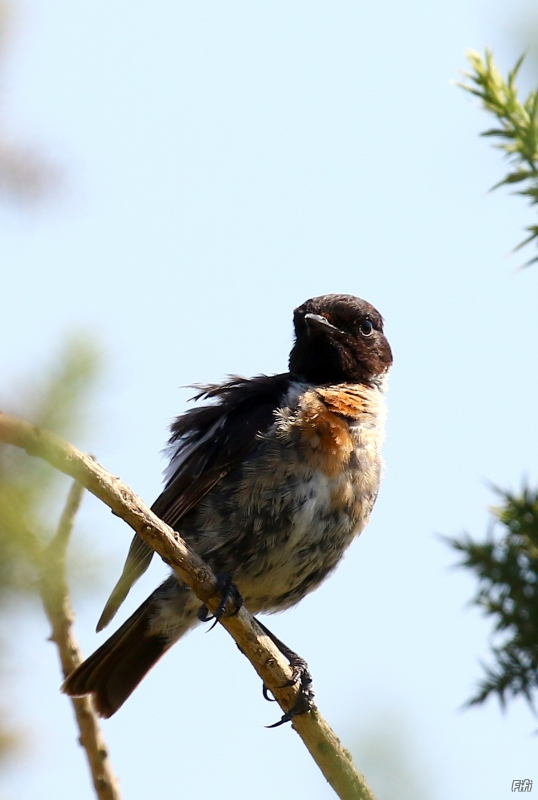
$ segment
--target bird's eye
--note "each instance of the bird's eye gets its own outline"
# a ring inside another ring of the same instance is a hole
[[[368,318],[361,323],[360,327],[360,331],[362,335],[368,337],[373,333],[374,329],[373,323]]]

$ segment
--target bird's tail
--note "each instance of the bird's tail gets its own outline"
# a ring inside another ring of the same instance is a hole
[[[169,648],[194,622],[183,618],[184,625],[179,624],[173,632],[155,624],[160,605],[154,592],[134,613],[106,642],[68,676],[61,688],[63,692],[71,696],[92,695],[94,705],[98,714],[103,717],[110,717],[119,709],[147,673]]]

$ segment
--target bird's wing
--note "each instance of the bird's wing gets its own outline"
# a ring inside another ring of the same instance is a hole
[[[250,380],[235,378],[224,384],[204,388],[194,399],[217,399],[216,403],[195,408],[177,418],[171,428],[171,435],[167,449],[170,456],[170,463],[166,473],[167,482],[163,491],[152,506],[152,511],[171,527],[176,528],[182,517],[195,507],[210,490],[227,474],[241,463],[257,444],[259,434],[265,432],[273,422],[274,415],[289,384],[289,374],[271,376],[259,376]],[[149,566],[154,551],[136,534],[131,543],[122,574],[107,602],[97,625],[97,631],[102,630],[114,616],[133,585]]]

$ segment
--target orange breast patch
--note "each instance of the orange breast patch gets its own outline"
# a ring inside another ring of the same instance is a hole
[[[346,467],[353,449],[353,442],[347,422],[330,409],[319,395],[320,391],[311,391],[305,393],[301,401],[300,407],[295,424],[301,432],[301,443],[309,449],[308,457],[313,466],[320,469],[329,477],[336,477]]]
[[[369,403],[365,391],[346,384],[345,386],[336,386],[325,388],[320,388],[316,390],[317,395],[321,398],[328,409],[337,414],[354,419],[358,419],[363,414],[369,412]]]

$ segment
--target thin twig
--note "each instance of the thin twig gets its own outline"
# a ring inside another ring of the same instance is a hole
[[[72,629],[73,617],[66,580],[65,565],[66,551],[76,514],[81,503],[84,487],[75,481],[72,486],[55,535],[42,553],[40,592],[45,611],[52,627],[50,639],[57,645],[64,677],[70,674],[83,660]],[[96,794],[99,800],[120,800],[119,785],[110,763],[107,751],[97,718],[89,697],[71,698],[80,734],[79,742],[85,751]]]
[[[0,413],[0,441],[23,448],[29,454],[42,458],[59,470],[71,476],[111,508],[113,513],[122,518],[171,566],[179,578],[191,587],[199,599],[214,613],[221,599],[216,578],[208,566],[181,538],[178,533],[164,523],[124,484],[96,462],[56,436],[19,419]],[[376,800],[364,778],[355,768],[348,753],[315,706],[307,713],[294,717],[292,724],[325,777],[341,800]],[[299,687],[284,685],[292,678],[291,669],[278,649],[261,630],[244,606],[236,616],[222,618],[221,623],[234,639],[285,712],[295,705]]]

